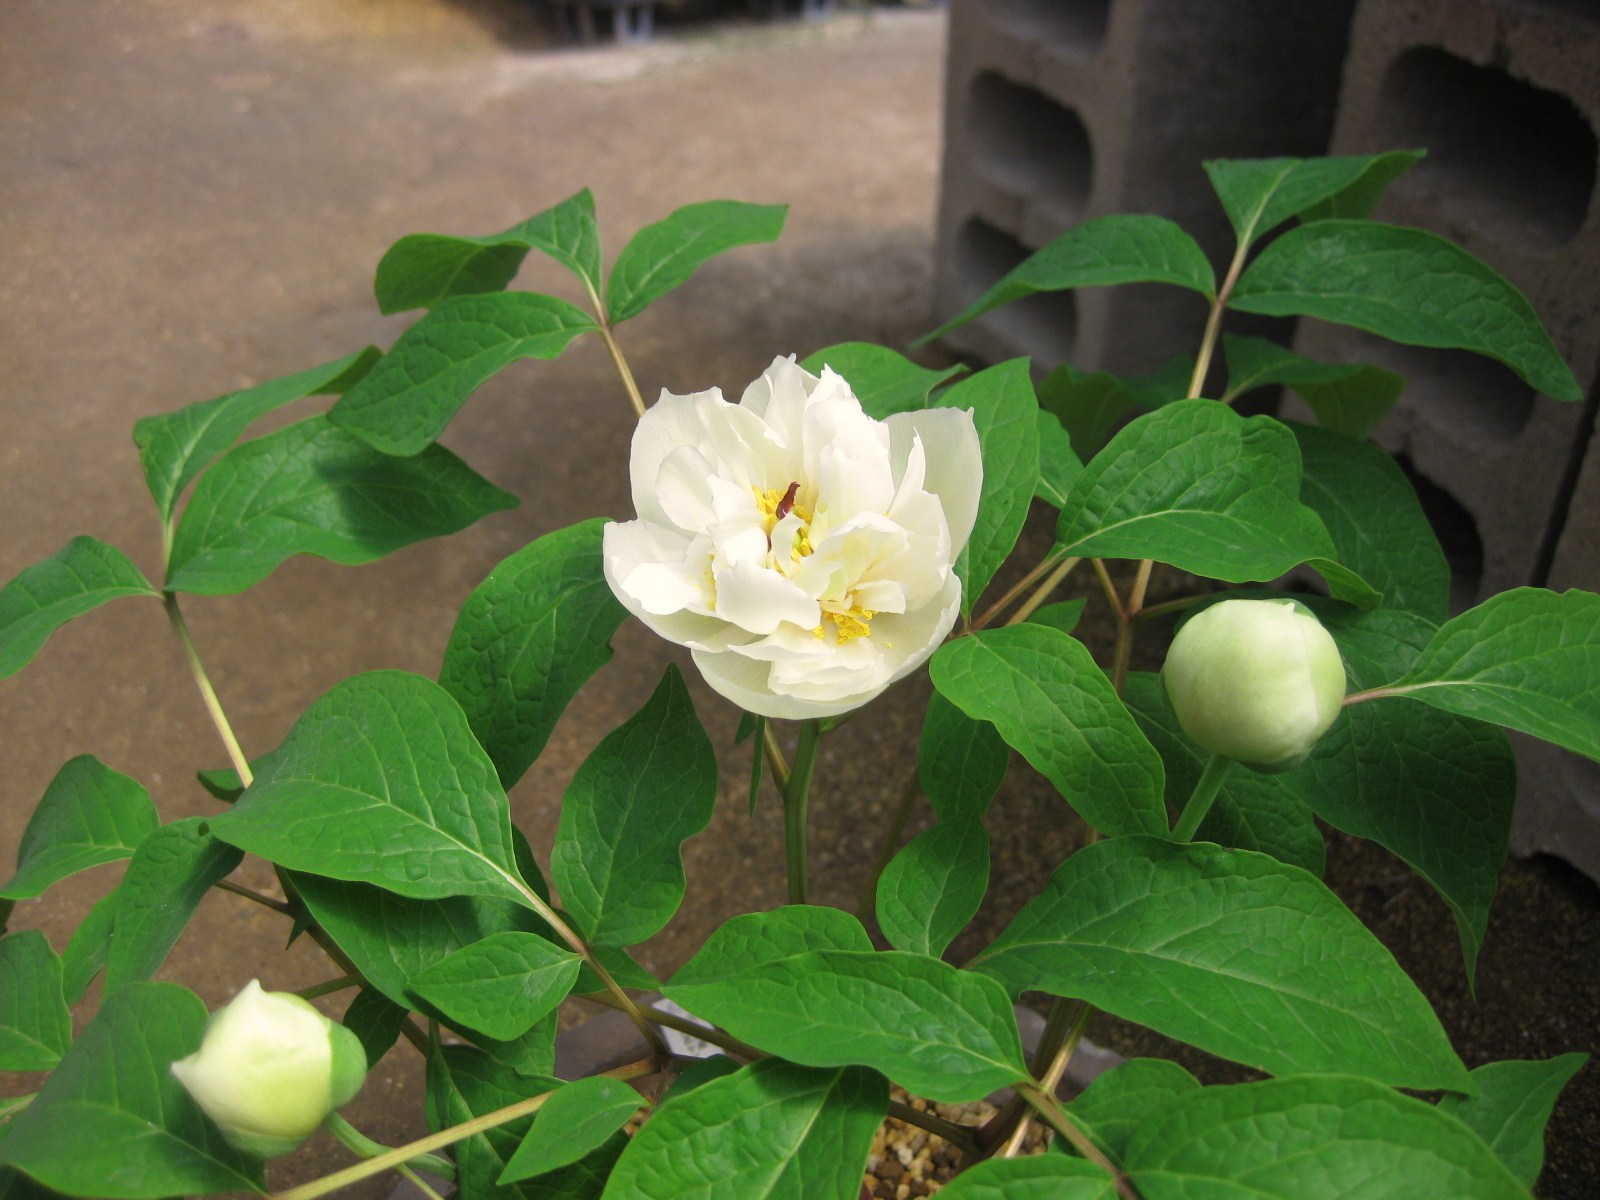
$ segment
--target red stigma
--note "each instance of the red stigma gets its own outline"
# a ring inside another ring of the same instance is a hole
[[[789,484],[786,492],[775,508],[775,521],[780,521],[790,513],[793,509],[799,485],[797,481]]]

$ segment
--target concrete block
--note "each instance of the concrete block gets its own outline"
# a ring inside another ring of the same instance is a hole
[[[937,318],[952,316],[1027,255],[1079,220],[1114,212],[1154,212],[1177,221],[1197,237],[1214,260],[1227,261],[1233,238],[1200,166],[1205,158],[1322,153],[1330,134],[1353,0],[1294,6],[1270,0],[951,0],[946,85],[946,136],[938,223]],[[1206,313],[1200,298],[1177,289],[1141,286],[1038,297],[993,313],[948,336],[950,347],[989,360],[1029,353],[1043,370],[1069,360],[1081,367],[1137,372],[1197,346]]]

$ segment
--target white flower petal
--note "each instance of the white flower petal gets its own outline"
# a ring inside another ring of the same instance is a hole
[[[635,510],[641,519],[655,523],[665,523],[666,517],[656,499],[656,483],[662,463],[675,451],[684,446],[698,446],[707,436],[700,418],[700,401],[705,398],[721,399],[720,389],[713,388],[706,392],[681,396],[662,391],[659,400],[637,421],[631,444],[629,469]]]
[[[952,557],[960,552],[971,534],[981,494],[983,469],[981,449],[970,411],[954,409],[932,409],[893,415],[888,420],[896,465],[901,468],[910,459],[913,438],[920,440],[925,455],[926,467],[925,490],[939,497],[950,536]]]
[[[814,627],[822,618],[817,602],[779,573],[752,562],[743,562],[718,571],[716,577],[716,612],[718,616],[751,633],[763,635],[772,633],[784,621],[806,628]]]
[[[704,532],[717,518],[713,489],[708,482],[713,476],[713,468],[696,446],[681,446],[668,455],[661,463],[656,482],[656,499],[667,520],[688,533]]]
[[[785,719],[803,719],[837,715],[850,711],[871,699],[871,695],[849,696],[830,702],[823,702],[775,693],[769,685],[771,665],[731,653],[709,653],[695,650],[692,658],[709,685],[720,694],[747,711],[763,716]]]

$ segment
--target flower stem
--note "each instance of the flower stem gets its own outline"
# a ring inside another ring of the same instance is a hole
[[[249,787],[253,780],[253,776],[246,758],[233,731],[205,669],[177,601],[176,592],[163,592],[163,603],[170,622],[179,640],[202,698],[243,786]]]
[[[386,1151],[353,1166],[274,1195],[270,1200],[314,1200],[348,1185],[370,1177],[486,1130],[538,1111],[555,1094],[553,1090],[517,1102],[394,1149]],[[653,1073],[657,1068],[653,1060],[643,1060],[601,1073],[606,1077],[621,1080],[636,1078]]]
[[[781,793],[789,786],[791,771],[770,719],[764,722],[762,731],[763,749],[771,773]]]
[[[1234,760],[1230,757],[1213,753],[1209,759],[1187,802],[1179,819],[1171,834],[1172,841],[1187,842],[1191,840],[1211,808],[1226,775]]]
[[[362,1159],[371,1159],[391,1152],[394,1148],[377,1142],[363,1134],[337,1112],[331,1112],[324,1120],[323,1127],[347,1149]],[[456,1177],[455,1165],[444,1158],[430,1154],[420,1154],[406,1161],[410,1165],[453,1182]]]
[[[790,777],[784,789],[784,799],[786,822],[786,845],[789,904],[804,904],[808,902],[808,811],[810,786],[821,735],[820,720],[813,718],[802,721]]]

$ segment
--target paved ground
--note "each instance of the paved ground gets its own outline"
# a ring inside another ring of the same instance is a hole
[[[644,390],[739,389],[775,355],[858,337],[900,345],[927,326],[939,136],[942,16],[889,9],[813,25],[679,27],[646,48],[569,50],[512,0],[74,0],[6,0],[0,25],[0,579],[50,554],[78,532],[110,540],[153,573],[160,543],[128,432],[135,419],[392,340],[406,321],[375,314],[370,272],[386,246],[408,231],[491,232],[591,186],[609,248],[680,204],[722,196],[794,206],[782,241],[730,254],[623,331]],[[188,617],[248,753],[272,747],[308,702],[345,675],[380,666],[434,673],[457,606],[495,562],[536,535],[590,515],[628,516],[624,450],[633,418],[599,345],[582,343],[558,362],[509,369],[465,408],[445,439],[467,462],[523,498],[522,508],[360,570],[293,562],[246,596],[190,601]],[[62,630],[25,674],[0,686],[0,728],[6,730],[0,858],[10,854],[31,806],[66,757],[89,751],[148,785],[167,819],[210,810],[191,773],[224,761],[157,606],[125,601]],[[1507,872],[1507,902],[1485,952],[1477,1006],[1467,1001],[1443,908],[1380,855],[1339,848],[1332,875],[1426,980],[1473,1063],[1489,1056],[1537,1056],[1595,1044],[1597,929],[1593,889],[1543,864]],[[868,836],[895,801],[899,780],[873,764],[846,770],[852,755],[903,756],[915,742],[914,705],[902,702],[844,728],[824,757],[814,850],[823,901],[851,903],[872,857]],[[781,818],[770,803],[752,819],[742,811],[739,752],[713,829],[689,847],[688,920],[647,948],[653,966],[671,968],[732,911],[781,901]],[[670,654],[635,626],[618,635],[619,659],[590,685],[512,800],[535,847],[548,845],[561,788],[599,735],[641,704]],[[213,896],[163,972],[218,1003],[258,970],[270,987],[302,987],[328,974],[314,950],[281,955],[278,919],[230,896]],[[1077,834],[1035,779],[1019,768],[1000,806],[991,932],[1072,846]],[[384,1061],[351,1116],[380,1140],[405,1140],[421,1124],[416,1063],[398,1052]],[[13,924],[45,928],[58,944],[115,873],[97,872],[18,909]],[[1560,1115],[1573,1144],[1548,1195],[1584,1195],[1584,1150],[1599,1144],[1594,1085]],[[700,691],[701,711],[720,746],[732,741],[728,708]],[[531,262],[522,283],[571,296],[564,276]],[[297,1170],[309,1175],[338,1154],[322,1150]]]

